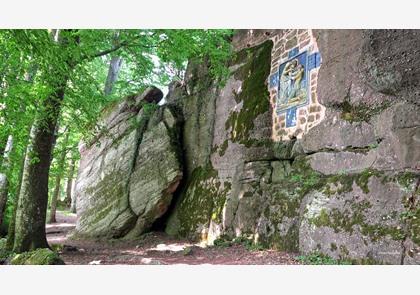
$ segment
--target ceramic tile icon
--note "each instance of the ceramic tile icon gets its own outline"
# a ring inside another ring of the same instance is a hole
[[[305,51],[296,56],[287,60],[279,66],[278,77],[279,75],[278,92],[276,109],[277,115],[293,107],[306,105],[309,101],[308,88],[307,54],[307,52]]]
[[[315,37],[310,29],[302,29],[292,33],[286,30],[286,33],[280,32],[278,35],[271,38],[274,44],[272,52],[272,58],[270,71],[270,75],[267,82],[273,119],[272,132],[272,139],[275,141],[285,141],[295,138],[302,138],[306,132],[321,122],[325,116],[325,107],[319,103],[317,90],[318,74],[322,59],[318,47]],[[297,38],[297,44],[293,46],[286,46],[287,43],[296,43]]]

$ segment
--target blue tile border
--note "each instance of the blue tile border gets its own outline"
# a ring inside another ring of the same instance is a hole
[[[292,127],[296,126],[296,122],[297,118],[296,114],[297,112],[297,107],[293,107],[291,108],[286,110],[286,127]]]
[[[299,52],[298,47],[294,47],[296,48],[291,49],[288,54],[288,57],[289,59],[297,55],[298,55]]]
[[[279,77],[278,72],[277,70],[276,73],[270,76],[269,88],[272,88],[277,87],[279,81]]]
[[[308,71],[309,71],[320,66],[321,62],[321,57],[319,53],[320,52],[316,52],[308,56]]]

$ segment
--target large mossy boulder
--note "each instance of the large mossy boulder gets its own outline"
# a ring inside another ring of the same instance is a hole
[[[59,257],[57,253],[49,249],[45,248],[41,248],[30,252],[26,252],[18,254],[13,255],[9,260],[8,264],[15,265],[65,265],[64,261]]]
[[[115,106],[111,106],[103,115],[101,122],[105,129],[94,141],[81,147],[81,159],[75,192],[77,199],[77,211],[78,217],[75,235],[89,237],[120,238],[126,236],[135,237],[141,234],[151,226],[155,220],[165,213],[172,199],[172,194],[176,189],[182,177],[182,164],[180,160],[179,135],[179,119],[175,109],[166,106],[160,107],[154,103],[162,98],[160,90],[153,88],[148,88],[145,93],[128,97]]]

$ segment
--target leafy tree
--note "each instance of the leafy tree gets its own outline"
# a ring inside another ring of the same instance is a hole
[[[225,65],[230,53],[229,40],[232,30],[141,30],[89,30],[0,30],[0,98],[0,153],[3,154],[6,140],[12,134],[14,141],[14,147],[10,157],[11,167],[8,171],[11,187],[9,194],[14,195],[9,201],[16,209],[15,218],[9,217],[10,221],[8,242],[16,253],[48,246],[45,233],[45,224],[48,200],[48,182],[53,182],[58,173],[63,175],[64,171],[70,169],[66,163],[73,160],[62,160],[63,150],[72,155],[66,149],[76,150],[77,142],[82,138],[87,141],[102,130],[96,123],[103,107],[119,98],[140,90],[148,84],[166,85],[175,76],[181,76],[188,61],[191,57],[209,60],[211,73],[222,82],[228,73]],[[113,79],[106,79],[108,65],[115,63],[116,57],[125,63],[119,63],[119,69]],[[69,128],[67,143],[57,138],[58,123]],[[32,75],[31,83],[26,77]],[[56,141],[56,151],[52,150]]]

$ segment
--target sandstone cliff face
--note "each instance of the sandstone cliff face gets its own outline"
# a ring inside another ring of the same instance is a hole
[[[187,77],[187,89],[200,89],[200,92],[174,90],[178,97],[178,102],[190,116],[191,124],[184,127],[184,135],[199,132],[205,141],[184,139],[184,153],[196,155],[194,149],[207,144],[207,153],[199,155],[201,162],[189,166],[188,177],[166,228],[167,233],[204,239],[209,243],[220,237],[246,236],[263,245],[284,250],[306,253],[318,251],[336,258],[346,258],[368,263],[419,263],[419,189],[420,143],[418,93],[419,86],[417,60],[412,56],[419,44],[418,32],[341,30],[309,32],[322,57],[321,65],[316,73],[317,81],[315,110],[321,109],[322,115],[316,124],[304,127],[276,129],[275,106],[269,82],[282,60],[279,56],[286,56],[300,40],[305,43],[305,30],[240,31],[233,40],[238,56],[230,63],[231,76],[224,87],[218,88],[211,84],[200,84],[206,76],[202,65],[191,64]],[[201,103],[212,108],[196,109],[196,101],[206,96]],[[310,107],[303,112],[306,120],[310,119]],[[279,140],[278,131],[282,138],[288,132],[289,140]],[[396,44],[402,41],[407,47],[403,50]]]
[[[146,230],[172,204],[163,221],[167,233],[206,241],[210,245],[215,239],[245,236],[267,247],[303,253],[321,252],[336,258],[353,259],[360,263],[420,264],[420,208],[419,204],[420,154],[419,86],[420,81],[419,36],[417,31],[305,30],[244,30],[237,33],[232,42],[237,53],[228,66],[232,74],[223,87],[209,76],[207,63],[190,62],[184,83],[173,83],[166,99],[167,103],[157,111],[158,116],[144,127],[136,127],[132,132],[128,126],[129,118],[143,117],[144,109],[129,109],[122,105],[112,111],[106,122],[108,129],[120,139],[118,143],[104,137],[98,140],[104,145],[83,150],[77,188],[79,199],[79,231],[94,235],[135,236]],[[294,59],[307,62],[308,68],[300,88],[307,87],[309,94],[289,101],[288,109],[283,110],[281,91],[285,83],[281,72]],[[159,169],[153,164],[162,154],[165,162]],[[162,171],[165,179],[157,180]],[[162,141],[159,145],[152,144],[155,140]]]

